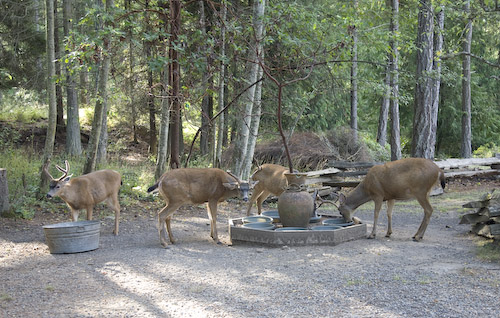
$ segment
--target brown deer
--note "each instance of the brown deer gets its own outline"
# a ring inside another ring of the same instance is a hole
[[[282,193],[287,185],[287,180],[284,174],[288,172],[288,168],[274,164],[263,164],[256,169],[251,176],[250,179],[258,182],[255,186],[251,197],[249,203],[247,211],[247,216],[250,215],[250,212],[254,203],[257,202],[258,215],[260,215],[262,211],[262,204],[267,197],[271,194],[278,196]]]
[[[113,233],[118,236],[119,228],[120,207],[118,199],[118,194],[121,183],[121,176],[118,172],[111,170],[101,170],[70,179],[72,175],[68,176],[70,167],[68,161],[65,161],[66,170],[56,164],[56,168],[64,174],[57,179],[53,178],[48,171],[48,165],[44,166],[43,172],[51,179],[49,186],[49,191],[47,194],[47,198],[58,196],[67,204],[71,211],[74,223],[78,220],[79,210],[86,209],[87,213],[87,220],[92,220],[93,209],[95,205],[105,200],[110,208],[115,211],[115,227]]]
[[[347,221],[351,221],[354,210],[363,204],[373,200],[375,204],[373,229],[368,238],[374,238],[376,234],[377,221],[383,201],[387,201],[387,206],[388,228],[386,237],[390,237],[392,233],[392,210],[394,206],[395,200],[403,200],[415,197],[424,210],[424,218],[417,232],[412,238],[416,241],[420,241],[423,237],[433,212],[433,209],[429,202],[429,193],[435,184],[439,181],[443,190],[445,186],[445,179],[443,171],[431,160],[420,158],[407,158],[372,167],[368,172],[364,180],[352,191],[347,196],[341,195],[340,202],[339,211]]]
[[[172,234],[170,224],[173,213],[182,205],[186,203],[196,204],[207,203],[207,211],[211,226],[211,236],[216,243],[220,244],[218,237],[216,224],[217,210],[218,203],[230,197],[234,197],[240,195],[245,202],[248,201],[248,193],[252,185],[245,181],[242,181],[231,173],[215,168],[182,168],[169,171],[163,174],[157,182],[148,189],[149,194],[158,188],[161,195],[166,200],[166,206],[158,212],[158,228],[161,245],[166,248],[168,245],[166,236],[167,232],[171,243],[176,243]]]

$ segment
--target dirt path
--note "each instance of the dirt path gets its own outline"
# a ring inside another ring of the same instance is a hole
[[[100,249],[90,252],[65,255],[49,254],[41,225],[64,221],[67,216],[41,213],[32,221],[0,219],[0,317],[334,317],[482,317],[498,315],[498,296],[500,292],[500,264],[481,261],[475,254],[475,237],[469,234],[470,226],[457,224],[463,212],[459,195],[448,193],[431,199],[436,208],[423,241],[418,243],[411,240],[423,216],[420,207],[414,211],[404,204],[396,206],[393,219],[394,232],[391,239],[385,239],[386,217],[380,216],[378,237],[374,240],[362,239],[334,246],[292,247],[273,248],[247,245],[219,246],[211,243],[207,216],[203,207],[186,208],[174,215],[171,228],[179,242],[167,249],[160,248],[154,215],[161,203],[153,203],[123,210],[119,237],[112,236],[113,218],[102,217]],[[233,202],[221,205],[218,220],[219,235],[223,242],[228,243],[227,219],[243,216],[245,209],[243,205]],[[355,214],[371,227],[372,217],[371,206],[367,205]]]

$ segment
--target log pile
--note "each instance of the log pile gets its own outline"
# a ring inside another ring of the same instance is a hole
[[[475,212],[464,215],[461,219],[460,224],[472,224],[472,233],[489,238],[500,239],[500,191],[493,191],[483,196],[480,201],[473,201],[463,205],[464,208],[468,208],[475,209]]]

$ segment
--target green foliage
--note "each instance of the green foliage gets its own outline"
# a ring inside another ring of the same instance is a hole
[[[15,88],[3,91],[2,92],[2,97],[0,100],[0,120],[9,121],[15,121],[23,123],[30,123],[35,122],[43,118],[46,118],[46,114],[45,105],[41,104],[39,94],[35,91],[22,88]]]
[[[473,153],[473,156],[479,158],[489,158],[495,156],[495,154],[500,154],[500,146],[498,146],[494,143],[493,142],[489,142],[488,144],[482,145],[476,149]]]
[[[390,161],[391,157],[390,146],[387,142],[385,147],[383,147],[375,140],[371,134],[364,132],[360,132],[359,135],[363,142],[366,146],[369,154],[372,160],[378,162],[383,162]]]

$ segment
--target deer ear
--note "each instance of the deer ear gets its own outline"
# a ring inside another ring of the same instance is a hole
[[[251,182],[251,186],[252,188],[257,185],[260,181],[261,180],[256,180],[258,181]]]
[[[338,201],[340,205],[344,204],[346,200],[346,196],[342,193],[339,193],[338,200]]]
[[[65,182],[68,182],[72,176],[72,175],[68,176],[62,180]]]
[[[237,188],[238,187],[238,183],[236,182],[226,182],[228,183],[223,183],[223,186],[228,189],[231,190],[233,190]]]

